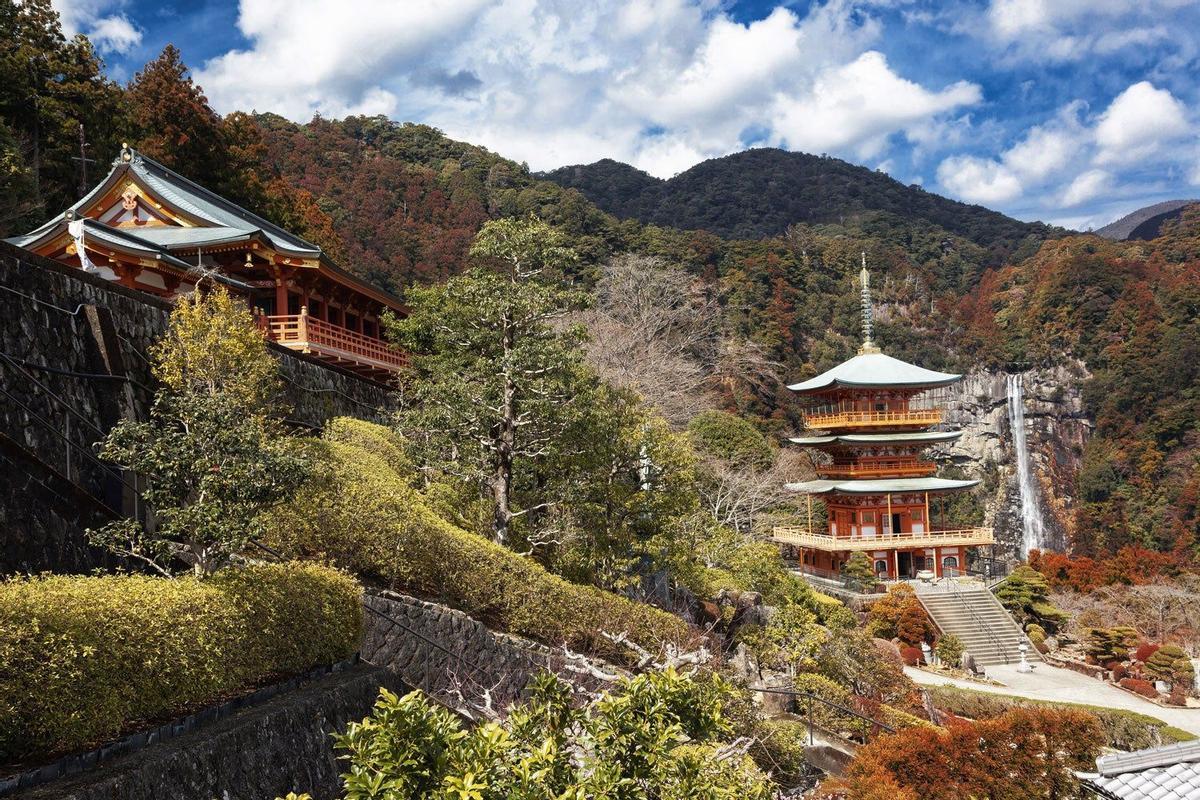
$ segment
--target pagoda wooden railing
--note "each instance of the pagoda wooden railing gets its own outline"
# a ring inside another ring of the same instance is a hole
[[[407,363],[404,354],[390,347],[387,343],[315,318],[305,313],[295,315],[259,316],[259,323],[268,337],[283,346],[339,363],[343,362],[372,369],[396,372]]]
[[[942,410],[937,408],[925,408],[900,411],[895,410],[883,411],[843,411],[839,410],[805,413],[805,422],[808,428],[826,430],[830,429],[893,426],[930,426],[942,422]]]
[[[883,533],[872,536],[853,535],[849,536],[836,536],[826,533],[814,533],[806,528],[782,526],[774,529],[772,538],[778,543],[832,552],[863,551],[900,547],[918,547],[990,545],[994,543],[993,529],[984,527],[916,532]]]
[[[937,465],[931,462],[908,459],[897,459],[893,460],[879,460],[856,464],[837,464],[821,465],[816,468],[820,477],[825,478],[900,477],[929,475],[936,471]]]

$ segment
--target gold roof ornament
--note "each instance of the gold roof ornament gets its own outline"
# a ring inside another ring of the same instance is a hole
[[[862,318],[863,342],[858,351],[859,355],[865,354],[880,353],[881,351],[874,343],[872,338],[873,332],[873,314],[870,290],[870,281],[866,263],[865,251],[862,251],[862,267],[859,275],[862,308],[861,312]]]
[[[120,160],[127,163],[132,160],[132,151],[127,142],[123,142],[120,156]]]

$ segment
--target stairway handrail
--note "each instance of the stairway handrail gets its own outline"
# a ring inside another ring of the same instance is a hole
[[[952,573],[949,583],[952,591],[961,604],[970,614],[978,629],[984,633],[995,648],[1005,659],[1007,664],[1010,657],[1009,649],[1002,645],[994,633],[984,622],[976,610],[967,600],[957,583]],[[985,593],[990,596],[991,592],[985,584],[981,584]],[[957,572],[955,568],[950,568],[952,572]]]

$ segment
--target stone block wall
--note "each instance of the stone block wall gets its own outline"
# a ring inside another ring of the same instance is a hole
[[[521,698],[530,679],[539,671],[548,670],[593,693],[612,684],[592,673],[615,676],[623,674],[619,668],[595,659],[569,658],[562,649],[555,650],[535,642],[491,630],[462,612],[393,592],[366,595],[365,634],[360,653],[365,661],[394,670],[406,684],[420,689],[440,701],[470,713],[472,705],[481,705],[486,691],[495,710],[501,710]]]
[[[337,761],[331,735],[368,715],[381,686],[402,695],[408,690],[397,676],[385,669],[364,665],[328,676],[309,685],[175,739],[155,744],[81,774],[11,795],[14,800],[256,800],[272,800],[291,792],[311,794],[315,800],[331,800],[340,796],[340,775],[345,766]]]
[[[84,273],[0,242],[0,395],[0,432],[51,469],[119,512],[132,513],[131,491],[121,483],[131,480],[96,462],[93,447],[120,418],[146,419],[155,382],[146,359],[150,346],[165,332],[171,308],[168,302]],[[315,429],[335,415],[382,420],[390,403],[389,389],[285,348],[271,345],[279,360],[290,421]],[[24,523],[20,530],[0,529],[0,536],[15,537],[28,544],[27,552],[53,553],[59,545],[31,543],[39,533]],[[12,495],[0,492],[0,519],[28,518],[30,509],[12,506]],[[33,568],[75,572],[82,566],[70,561],[29,564]],[[11,563],[0,561],[0,571],[11,570]]]

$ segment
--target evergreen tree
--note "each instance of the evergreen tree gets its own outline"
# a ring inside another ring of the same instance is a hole
[[[20,229],[41,221],[39,216],[61,210],[78,198],[83,162],[79,161],[81,126],[86,145],[82,157],[94,159],[88,176],[99,174],[108,155],[113,152],[127,121],[121,88],[103,75],[103,65],[84,35],[65,40],[58,17],[49,0],[0,0],[0,119],[9,129],[12,141],[0,144],[11,155],[0,155],[7,163],[24,163],[30,180],[11,187],[17,191],[0,195],[0,219],[12,218],[11,229]]]
[[[137,146],[145,154],[203,185],[218,188],[227,182],[228,164],[220,116],[209,106],[201,87],[195,84],[176,46],[168,44],[157,59],[145,65],[129,85],[128,93]]]
[[[485,487],[492,506],[492,537],[501,544],[508,541],[514,519],[550,505],[550,500],[524,505],[514,495],[514,485],[536,464],[555,452],[578,410],[579,387],[587,378],[582,368],[581,331],[575,328],[561,329],[554,323],[585,302],[584,293],[560,288],[553,280],[576,256],[564,246],[562,236],[544,222],[531,218],[490,221],[479,233],[471,252],[481,265],[443,284],[409,291],[410,316],[388,322],[393,340],[412,354],[413,370],[405,391],[401,425],[423,452],[423,461],[433,469]]]

